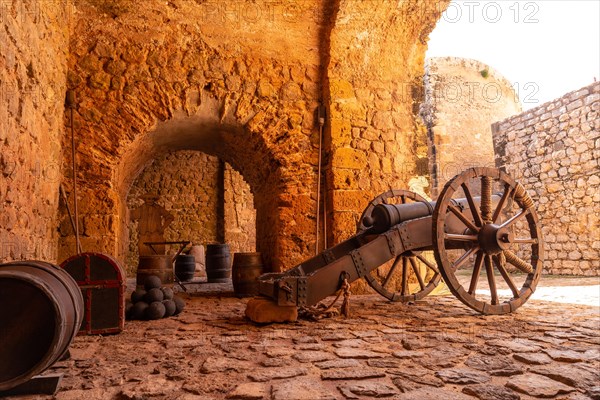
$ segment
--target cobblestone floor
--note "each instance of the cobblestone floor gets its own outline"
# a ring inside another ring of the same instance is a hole
[[[367,399],[378,398],[423,400],[484,399],[600,399],[600,278],[571,278],[543,277],[535,296],[514,314],[506,316],[480,316],[451,296],[429,297],[413,305],[391,303],[376,295],[353,296],[351,300],[352,317],[261,326],[250,323],[243,316],[247,300],[215,292],[223,287],[204,285],[202,292],[187,297],[187,309],[179,316],[152,322],[130,321],[122,334],[111,336],[82,336],[76,338],[71,348],[72,358],[56,365],[65,376],[55,399],[130,399],[267,399],[272,400]]]

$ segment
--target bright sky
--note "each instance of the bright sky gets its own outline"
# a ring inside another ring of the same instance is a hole
[[[600,0],[498,0],[494,1],[482,0],[475,1],[453,0],[431,34],[427,57],[453,56],[476,59],[489,65],[512,82],[519,95],[524,109],[532,108],[592,83],[595,79],[600,80]]]

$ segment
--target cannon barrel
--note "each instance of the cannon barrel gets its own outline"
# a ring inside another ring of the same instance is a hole
[[[380,204],[374,207],[371,215],[372,219],[372,225],[367,232],[370,234],[380,234],[386,232],[393,226],[406,221],[432,215],[435,206],[435,202],[414,202],[416,203],[396,204]]]
[[[419,202],[398,204],[379,204],[374,207],[371,216],[371,226],[366,233],[371,234],[380,234],[386,232],[394,226],[403,222],[415,219],[431,216],[436,206],[436,201],[427,202],[423,201]],[[451,199],[452,205],[468,213],[470,218],[469,204],[467,199],[462,198],[460,199]],[[497,205],[501,196],[497,194],[492,195],[492,206]],[[480,197],[474,197],[474,202],[477,207],[480,203]]]

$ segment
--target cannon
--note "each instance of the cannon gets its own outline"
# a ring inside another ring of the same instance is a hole
[[[264,274],[259,277],[259,292],[281,306],[309,307],[338,292],[343,284],[364,278],[375,291],[391,301],[412,302],[423,298],[432,292],[442,278],[454,295],[466,305],[483,314],[506,314],[514,311],[526,302],[535,290],[541,274],[544,254],[542,235],[533,201],[523,186],[501,170],[490,168],[470,168],[447,182],[436,201],[429,202],[416,193],[404,190],[390,190],[378,196],[369,203],[358,221],[356,234],[346,240],[285,272]]]

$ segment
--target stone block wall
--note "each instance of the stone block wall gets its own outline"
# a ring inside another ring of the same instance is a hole
[[[224,229],[224,235],[225,243],[229,243],[231,252],[255,252],[257,239],[256,234],[256,210],[254,204],[254,197],[248,184],[240,173],[236,171],[226,163],[224,174],[224,218],[225,222]]]
[[[134,1],[88,1],[77,2],[78,30],[86,33],[74,37],[70,44],[68,85],[79,93],[76,117],[84,146],[80,146],[82,195],[87,200],[81,206],[82,218],[93,218],[103,222],[83,240],[84,248],[109,253],[122,260],[128,248],[126,196],[133,182],[149,162],[171,151],[196,150],[219,158],[240,172],[251,187],[257,211],[257,246],[273,269],[280,270],[301,261],[314,246],[315,223],[308,210],[314,210],[316,186],[316,136],[313,114],[319,96],[319,44],[317,36],[322,17],[319,0],[303,3],[290,14],[283,6],[267,2],[235,2],[220,7],[218,2],[168,2],[149,0],[141,7]],[[274,11],[254,18],[245,14],[248,7]],[[63,237],[62,246],[72,246],[73,237]]]
[[[61,138],[64,132],[63,121],[69,34],[72,12],[70,1],[4,0],[0,2],[0,262],[27,259],[36,259],[55,262],[57,237],[56,229],[59,198],[59,186],[62,176]]]
[[[429,2],[421,1],[379,2],[374,6],[373,2],[348,0],[339,2],[332,16],[337,22],[332,26],[328,44],[330,48],[327,70],[327,88],[325,99],[328,110],[326,143],[329,160],[327,169],[328,237],[330,246],[345,239],[356,230],[356,223],[369,201],[391,188],[406,189],[428,172],[418,168],[419,161],[426,160],[425,134],[417,117],[421,91],[427,36],[450,1]]]
[[[492,126],[497,166],[502,167],[518,181],[522,182],[536,203],[542,226],[546,247],[545,271],[553,274],[600,275],[600,83],[597,82],[531,110],[496,123]]]
[[[104,252],[124,261],[128,246],[127,196],[136,178],[151,161],[180,150],[202,151],[231,165],[249,184],[256,209],[256,245],[273,271],[288,269],[313,254],[319,244],[315,233],[326,225],[330,245],[345,239],[355,231],[355,221],[369,199],[391,187],[405,187],[415,176],[419,137],[413,89],[420,87],[427,37],[449,0],[434,3],[412,0],[383,2],[376,8],[370,2],[317,0],[273,2],[268,0],[212,1],[166,1],[105,0],[0,0],[0,82],[2,90],[0,137],[0,186],[2,259],[35,258],[61,261],[75,252],[75,240],[64,203],[59,202],[59,184],[64,186],[72,204],[71,141],[67,126],[75,126],[82,250]],[[314,112],[320,104],[327,109],[324,138],[322,202],[327,205],[327,215],[317,219],[317,167],[320,136]],[[65,90],[74,90],[77,96],[74,121],[64,117]],[[231,205],[236,202],[225,199],[225,208],[243,220],[252,218]],[[248,238],[245,228],[228,234]]]
[[[323,169],[328,180],[322,191],[328,209],[326,220],[330,245],[347,238],[355,231],[355,222],[368,200],[391,187],[407,187],[408,181],[415,176],[417,127],[412,89],[420,87],[427,36],[450,0],[434,3],[414,1],[382,2],[381,7],[371,7],[370,2],[309,0],[305,2],[238,1],[234,2],[173,2],[147,0],[141,8],[134,0],[83,0],[77,3],[77,34],[70,42],[68,86],[79,94],[76,119],[82,145],[79,149],[81,164],[82,218],[99,222],[83,239],[84,249],[109,253],[122,260],[128,246],[126,197],[133,182],[149,162],[175,150],[197,150],[219,158],[240,172],[251,188],[256,208],[256,245],[273,271],[288,269],[313,254],[316,247],[316,205],[319,132],[314,112],[321,103],[327,108]],[[72,246],[72,235],[61,238],[61,247]]]
[[[219,162],[218,158],[196,151],[180,151],[169,153],[156,160],[139,175],[129,192],[127,206],[130,211],[143,204],[143,196],[149,194],[158,196],[158,203],[175,218],[165,231],[165,241],[191,240],[193,244],[204,245],[215,242],[224,242],[229,244],[232,253],[241,251],[250,252],[255,251],[256,236],[255,232],[256,214],[251,193],[248,185],[239,174],[228,165]],[[129,249],[126,260],[126,269],[130,275],[134,275],[138,264],[138,222],[130,219],[129,228]],[[220,193],[221,186],[225,191]],[[221,178],[223,183],[219,184]]]
[[[424,80],[425,96],[420,112],[427,128],[429,153],[430,190],[432,198],[436,198],[446,182],[459,173],[473,166],[494,166],[494,151],[491,128],[492,123],[522,112],[521,104],[510,82],[490,66],[476,60],[453,57],[429,58],[426,63]]]

